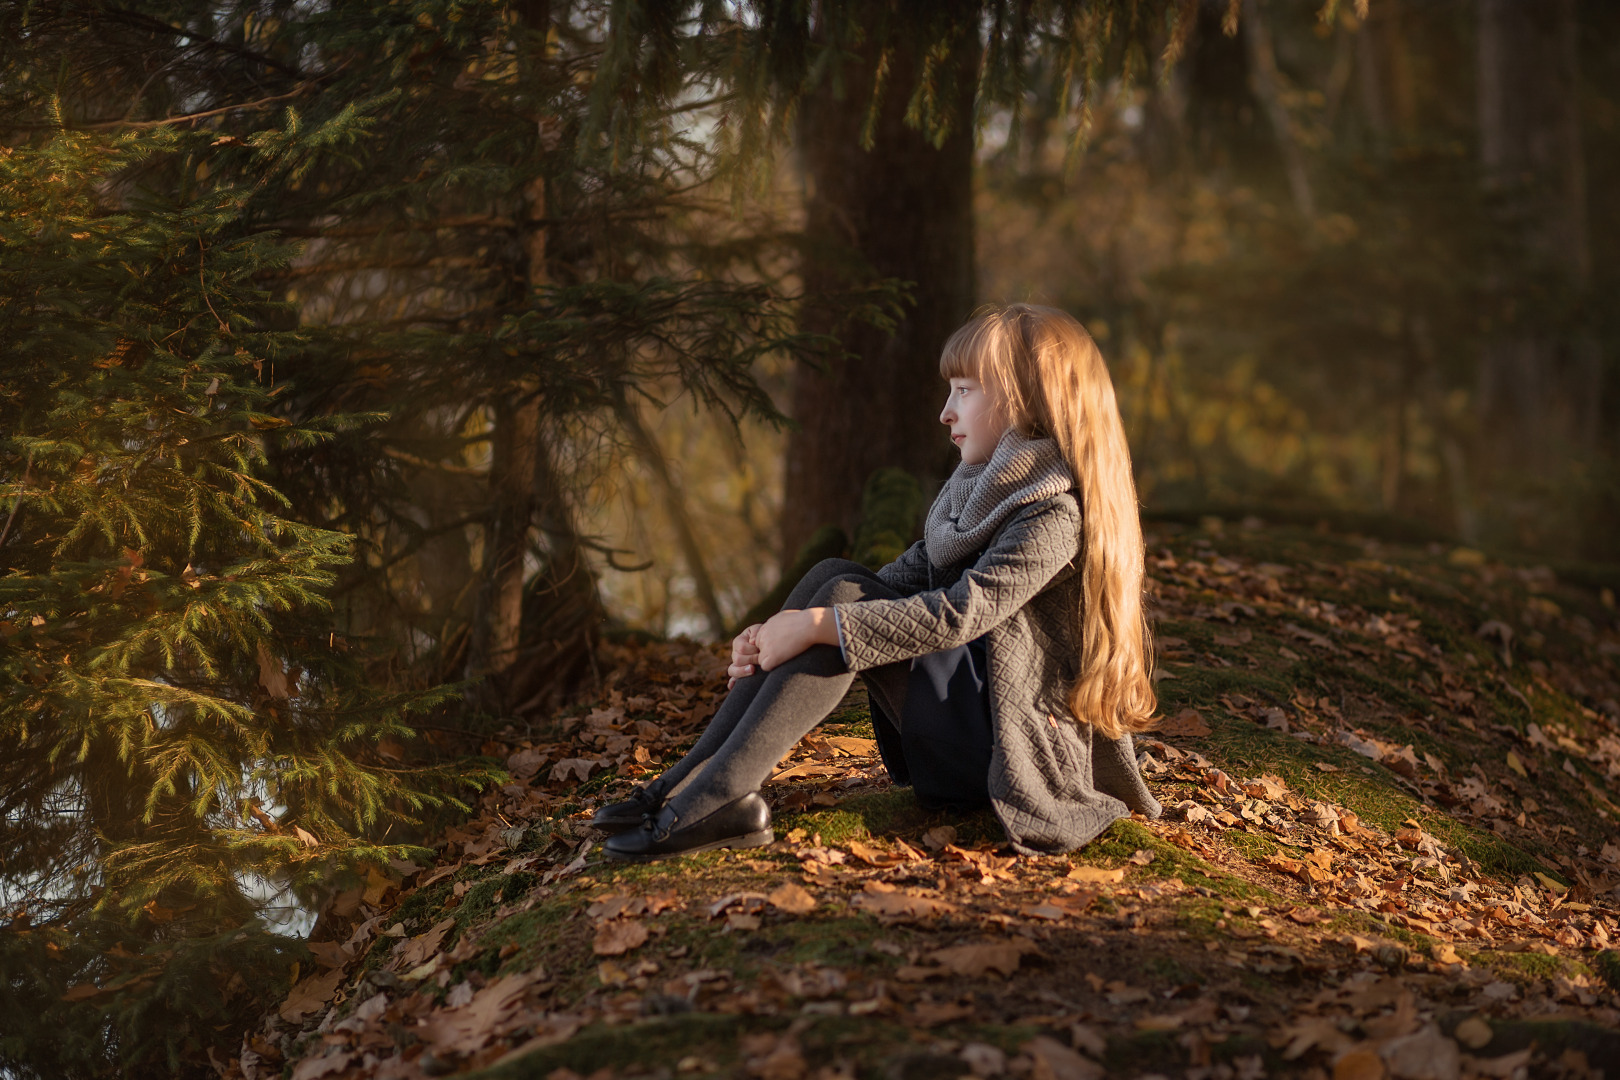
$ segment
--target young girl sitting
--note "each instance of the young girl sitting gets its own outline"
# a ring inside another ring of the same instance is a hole
[[[844,560],[824,560],[799,582],[779,614],[742,632],[733,643],[730,692],[698,742],[682,760],[623,802],[601,808],[591,824],[614,834],[604,846],[611,857],[641,861],[725,847],[762,846],[775,838],[759,787],[784,755],[839,704],[857,673],[867,678],[880,753],[890,774],[930,807],[992,806],[1015,849],[1025,853],[1061,853],[1081,846],[1134,809],[1155,818],[1161,810],[1138,774],[1129,733],[1146,728],[1157,705],[1149,673],[1150,642],[1142,605],[1144,551],[1128,451],[1110,377],[1096,346],[1078,321],[1056,309],[1017,303],[976,316],[951,336],[939,366],[951,389],[941,418],[962,458],[927,514],[923,538],[878,572]]]

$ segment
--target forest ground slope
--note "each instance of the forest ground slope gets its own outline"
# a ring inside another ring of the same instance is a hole
[[[1071,856],[1016,858],[989,812],[963,818],[925,812],[882,771],[860,693],[790,755],[768,787],[779,839],[772,847],[634,867],[603,860],[588,815],[689,746],[725,689],[722,651],[684,643],[611,647],[603,693],[542,730],[510,731],[484,749],[505,758],[513,782],[486,797],[476,818],[440,837],[435,865],[400,865],[328,904],[311,939],[312,963],[224,1071],[242,1077],[663,1077],[958,1077],[1410,1078],[1615,1075],[1620,1069],[1620,969],[1610,943],[1620,930],[1620,641],[1612,593],[1466,551],[1400,547],[1300,530],[1218,527],[1157,526],[1149,538],[1164,723],[1137,743],[1143,772],[1166,809],[1161,821],[1126,820]]]

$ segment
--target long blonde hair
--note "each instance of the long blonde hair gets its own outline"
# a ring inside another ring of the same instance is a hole
[[[1094,340],[1077,320],[1059,309],[1019,303],[982,310],[950,337],[941,353],[940,370],[943,378],[978,378],[1014,428],[1027,437],[1053,437],[1076,482],[1082,517],[1080,553],[1083,586],[1081,606],[1076,615],[1080,651],[1079,677],[1069,689],[1068,702],[1075,717],[1110,738],[1151,726],[1157,702],[1151,679],[1151,637],[1144,609],[1144,545],[1129,452],[1110,376]]]

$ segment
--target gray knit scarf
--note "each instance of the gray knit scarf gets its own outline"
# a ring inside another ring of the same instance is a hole
[[[1019,508],[1073,489],[1074,480],[1054,440],[1047,438],[1027,438],[1009,427],[986,463],[958,466],[930,508],[923,533],[930,562],[942,568],[953,566],[981,552],[1007,518]]]

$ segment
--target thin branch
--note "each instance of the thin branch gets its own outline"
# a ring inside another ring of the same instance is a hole
[[[384,455],[407,464],[422,468],[482,478],[487,478],[489,470],[432,461],[392,447],[383,447]]]
[[[190,29],[173,25],[150,15],[124,8],[107,8],[105,13],[152,32],[189,39],[194,46],[226,53],[259,63],[290,76],[299,77],[303,73],[268,55],[241,46],[211,38]]]
[[[133,129],[142,130],[206,119],[234,111],[260,108],[297,97],[306,93],[313,84],[306,83],[286,93],[200,112],[148,121],[131,121],[123,119],[91,121],[73,126],[75,130]],[[59,124],[15,124],[9,126],[11,130],[25,131],[42,130],[58,130]]]
[[[5,545],[21,506],[23,499],[21,488],[26,486],[30,478],[33,453],[30,451],[25,466],[25,470],[21,482],[20,488],[12,508],[7,518],[4,528],[0,530],[0,548]]]

